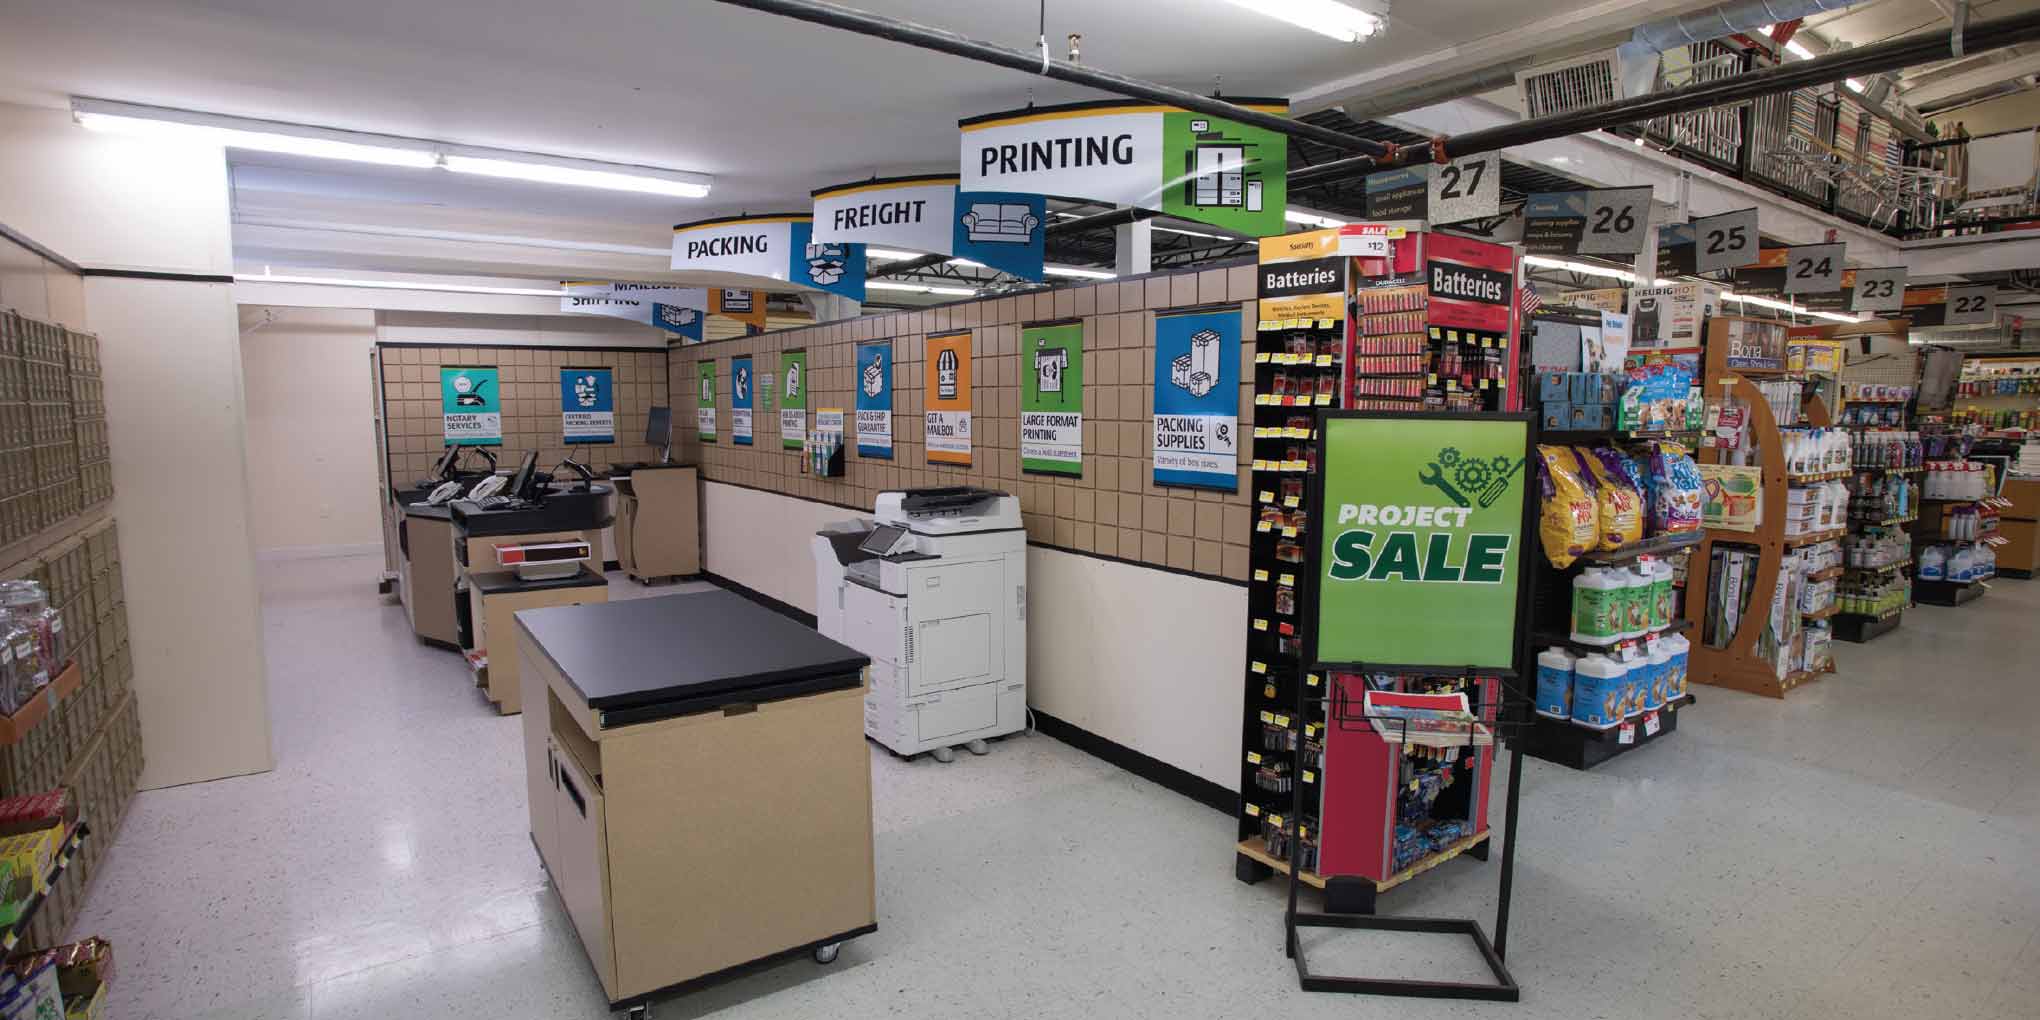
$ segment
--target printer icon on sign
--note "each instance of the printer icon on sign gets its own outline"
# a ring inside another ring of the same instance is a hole
[[[979,203],[974,205],[964,215],[961,221],[967,232],[967,239],[974,243],[1026,244],[1041,222],[1026,204]]]
[[[1170,383],[1200,398],[1208,394],[1217,386],[1221,378],[1220,353],[1221,335],[1211,330],[1202,330],[1190,336],[1188,353],[1176,357],[1171,363]]]
[[[1052,348],[1038,348],[1034,355],[1034,366],[1037,378],[1037,394],[1057,394],[1059,400],[1064,391],[1062,385],[1064,372],[1069,362],[1068,348],[1056,347]]]

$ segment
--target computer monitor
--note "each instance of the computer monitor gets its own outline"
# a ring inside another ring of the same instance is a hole
[[[512,479],[507,495],[515,499],[530,500],[536,497],[535,480],[535,471],[538,455],[534,449],[525,455]]]
[[[435,481],[449,480],[453,477],[454,467],[459,458],[462,448],[458,445],[449,444],[428,478]]]
[[[646,439],[647,445],[658,448],[660,452],[660,464],[670,461],[671,432],[671,409],[667,406],[651,406],[648,412]]]

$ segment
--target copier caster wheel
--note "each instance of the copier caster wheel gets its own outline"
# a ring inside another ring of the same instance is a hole
[[[823,965],[831,964],[837,959],[841,943],[831,943],[814,948],[812,955],[816,963]]]
[[[945,746],[935,748],[930,752],[937,762],[948,763],[955,761],[955,753],[953,748]]]
[[[649,1020],[650,1014],[649,1004],[641,1004],[629,1007],[625,1014],[626,1020]]]
[[[970,740],[965,746],[972,755],[983,756],[989,754],[989,746],[986,741],[979,739]]]

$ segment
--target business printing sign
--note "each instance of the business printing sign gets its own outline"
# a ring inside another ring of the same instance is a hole
[[[1104,100],[993,113],[961,121],[960,205],[980,191],[1059,196],[1155,210],[1168,215],[1209,223],[1250,236],[1269,236],[1285,232],[1287,138],[1277,133],[1171,107],[1118,100]],[[1232,99],[1235,104],[1260,112],[1287,115],[1286,100]]]
[[[560,371],[563,441],[568,444],[598,443],[605,444],[615,442],[614,396],[612,370],[608,368],[584,368],[564,367]]]
[[[968,331],[927,337],[925,354],[924,433],[927,459],[930,463],[969,467],[972,461],[972,429],[973,407],[972,378],[972,334]]]
[[[1155,383],[1153,387],[1153,480],[1155,484],[1236,491],[1237,473],[1241,315],[1235,307],[1219,310],[1155,315]]]
[[[1042,281],[1047,213],[1043,196],[992,192],[958,193],[958,174],[868,180],[814,191],[814,238],[824,242],[851,242],[959,257],[976,261],[998,271],[1032,281]]]
[[[444,441],[449,445],[500,445],[502,441],[501,414],[501,389],[498,369],[494,366],[443,366],[440,371]]]
[[[862,244],[812,242],[812,218],[801,213],[725,217],[678,225],[674,228],[670,266],[674,271],[699,271],[746,275],[780,281],[844,296],[861,302],[865,295],[865,253]]]
[[[1022,472],[1082,476],[1083,414],[1083,323],[1079,320],[1023,326],[1021,333],[1021,370],[1023,382],[1020,412],[1020,451]]]
[[[714,359],[705,359],[697,363],[698,380],[697,399],[697,436],[700,442],[716,442],[716,380]]]
[[[1431,233],[1425,245],[1428,322],[1435,325],[1503,336],[1510,335],[1516,299],[1515,253],[1511,246]]]
[[[1531,194],[1523,207],[1524,221],[1523,248],[1526,254],[1551,255],[1637,255],[1642,249],[1650,218],[1653,189],[1645,187]]]
[[[732,394],[732,440],[735,445],[753,445],[753,420],[754,398],[753,359],[748,356],[731,358]]]
[[[781,398],[779,416],[782,447],[786,449],[802,449],[806,441],[808,396],[807,383],[807,355],[804,350],[781,352]]]
[[[854,417],[857,450],[860,457],[891,460],[893,455],[892,416],[892,391],[893,381],[891,340],[857,344],[853,378],[855,386]]]

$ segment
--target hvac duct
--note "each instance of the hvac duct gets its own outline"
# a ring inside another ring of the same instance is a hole
[[[1861,0],[1740,0],[1686,15],[1672,17],[1638,26],[1632,34],[1632,43],[1649,51],[1660,53],[1673,47],[1697,43],[1740,33],[1752,33],[1761,28],[1851,6]]]

